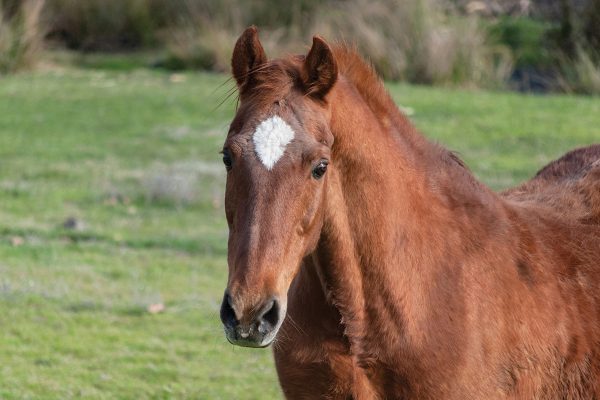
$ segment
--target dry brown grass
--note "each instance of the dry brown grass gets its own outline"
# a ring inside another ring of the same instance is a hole
[[[8,73],[23,69],[31,68],[35,66],[39,59],[44,46],[44,39],[46,32],[45,25],[42,19],[42,14],[45,4],[45,0],[25,0],[21,4],[16,14],[10,17],[3,15],[1,1],[0,4],[0,73]]]
[[[170,28],[165,36],[165,43],[168,54],[167,65],[165,66],[175,69],[186,69],[190,68],[214,70],[221,72],[225,72],[229,71],[231,53],[237,37],[234,32],[221,26],[217,23],[213,23],[208,21],[200,26],[191,24],[176,28]]]
[[[370,60],[381,75],[388,79],[434,84],[457,84],[474,86],[497,87],[502,85],[512,70],[511,52],[489,45],[485,31],[475,18],[462,17],[448,9],[447,3],[440,0],[406,0],[400,3],[393,0],[348,0],[327,2],[312,10],[313,14],[305,17],[307,25],[271,26],[261,27],[261,39],[269,55],[281,55],[306,51],[312,34],[319,34],[330,40],[337,40],[356,45],[362,54]],[[214,16],[208,19],[206,9],[199,7],[197,1],[187,0],[188,11],[182,23],[177,28],[168,30],[165,37],[169,51],[168,65],[178,68],[207,68],[228,72],[231,51],[238,34],[257,17],[251,13],[251,8],[235,7],[236,13],[225,19]]]
[[[360,51],[372,61],[377,70],[387,78],[406,80],[421,83],[442,84],[453,83],[483,86],[496,86],[504,82],[510,72],[512,64],[510,54],[504,50],[490,46],[487,42],[486,33],[475,18],[458,17],[446,8],[443,13],[439,1],[429,0],[408,0],[401,3],[391,0],[383,0],[374,4],[367,0],[349,0],[326,12],[319,14],[314,31],[323,32],[327,36],[354,43],[359,47]]]

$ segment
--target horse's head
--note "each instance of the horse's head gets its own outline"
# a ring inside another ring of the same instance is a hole
[[[316,248],[323,222],[323,210],[333,137],[329,129],[329,111],[327,95],[337,79],[337,68],[331,49],[322,39],[315,37],[308,55],[268,61],[259,40],[256,28],[251,27],[244,32],[236,43],[232,59],[232,70],[239,89],[240,103],[223,147],[223,161],[227,170],[225,208],[229,231],[228,256],[229,276],[220,314],[228,340],[234,344],[252,347],[264,347],[272,342],[285,317],[288,289],[299,269],[303,258]]]

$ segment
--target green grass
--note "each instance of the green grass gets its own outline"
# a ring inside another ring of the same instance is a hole
[[[71,70],[18,75],[0,80],[0,399],[128,398],[267,399],[280,397],[270,351],[243,349],[226,344],[218,317],[218,308],[226,280],[226,228],[222,206],[223,173],[218,152],[234,107],[230,102],[216,109],[225,91],[217,88],[226,77],[206,74],[171,75],[141,69],[127,73],[115,71]],[[506,93],[475,92],[396,85],[389,86],[398,102],[415,110],[414,121],[427,135],[458,151],[481,179],[495,188],[504,188],[532,175],[540,166],[571,148],[600,141],[600,102],[597,98],[558,96],[537,97]],[[175,179],[183,184],[174,191],[160,189],[163,180]],[[164,302],[166,309],[161,314],[148,313],[148,305]],[[69,217],[79,221],[77,230],[62,227]]]

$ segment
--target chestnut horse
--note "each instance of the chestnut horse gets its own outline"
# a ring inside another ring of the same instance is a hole
[[[255,347],[273,346],[278,376],[287,399],[600,399],[600,146],[577,151],[543,169],[534,180],[500,195],[476,180],[462,162],[452,153],[422,137],[396,106],[370,67],[354,51],[343,46],[331,46],[316,36],[307,55],[268,60],[258,38],[257,29],[251,26],[237,40],[231,65],[241,100],[222,150],[227,171],[225,210],[230,231],[228,253],[229,277],[220,314],[228,341],[236,345]]]

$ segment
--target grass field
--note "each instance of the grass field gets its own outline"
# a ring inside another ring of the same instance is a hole
[[[222,206],[224,174],[218,153],[234,108],[230,101],[216,108],[223,95],[223,76],[200,74],[171,75],[145,70],[123,72],[78,69],[18,75],[0,80],[0,399],[126,398],[269,399],[281,398],[269,350],[242,349],[226,344],[217,313],[226,277],[226,228]],[[534,97],[508,93],[475,92],[394,85],[389,86],[397,102],[414,110],[413,119],[423,132],[460,153],[477,175],[496,189],[507,187],[532,175],[540,166],[571,148],[600,141],[600,98],[557,96]],[[164,305],[162,312],[150,312],[159,305]]]

